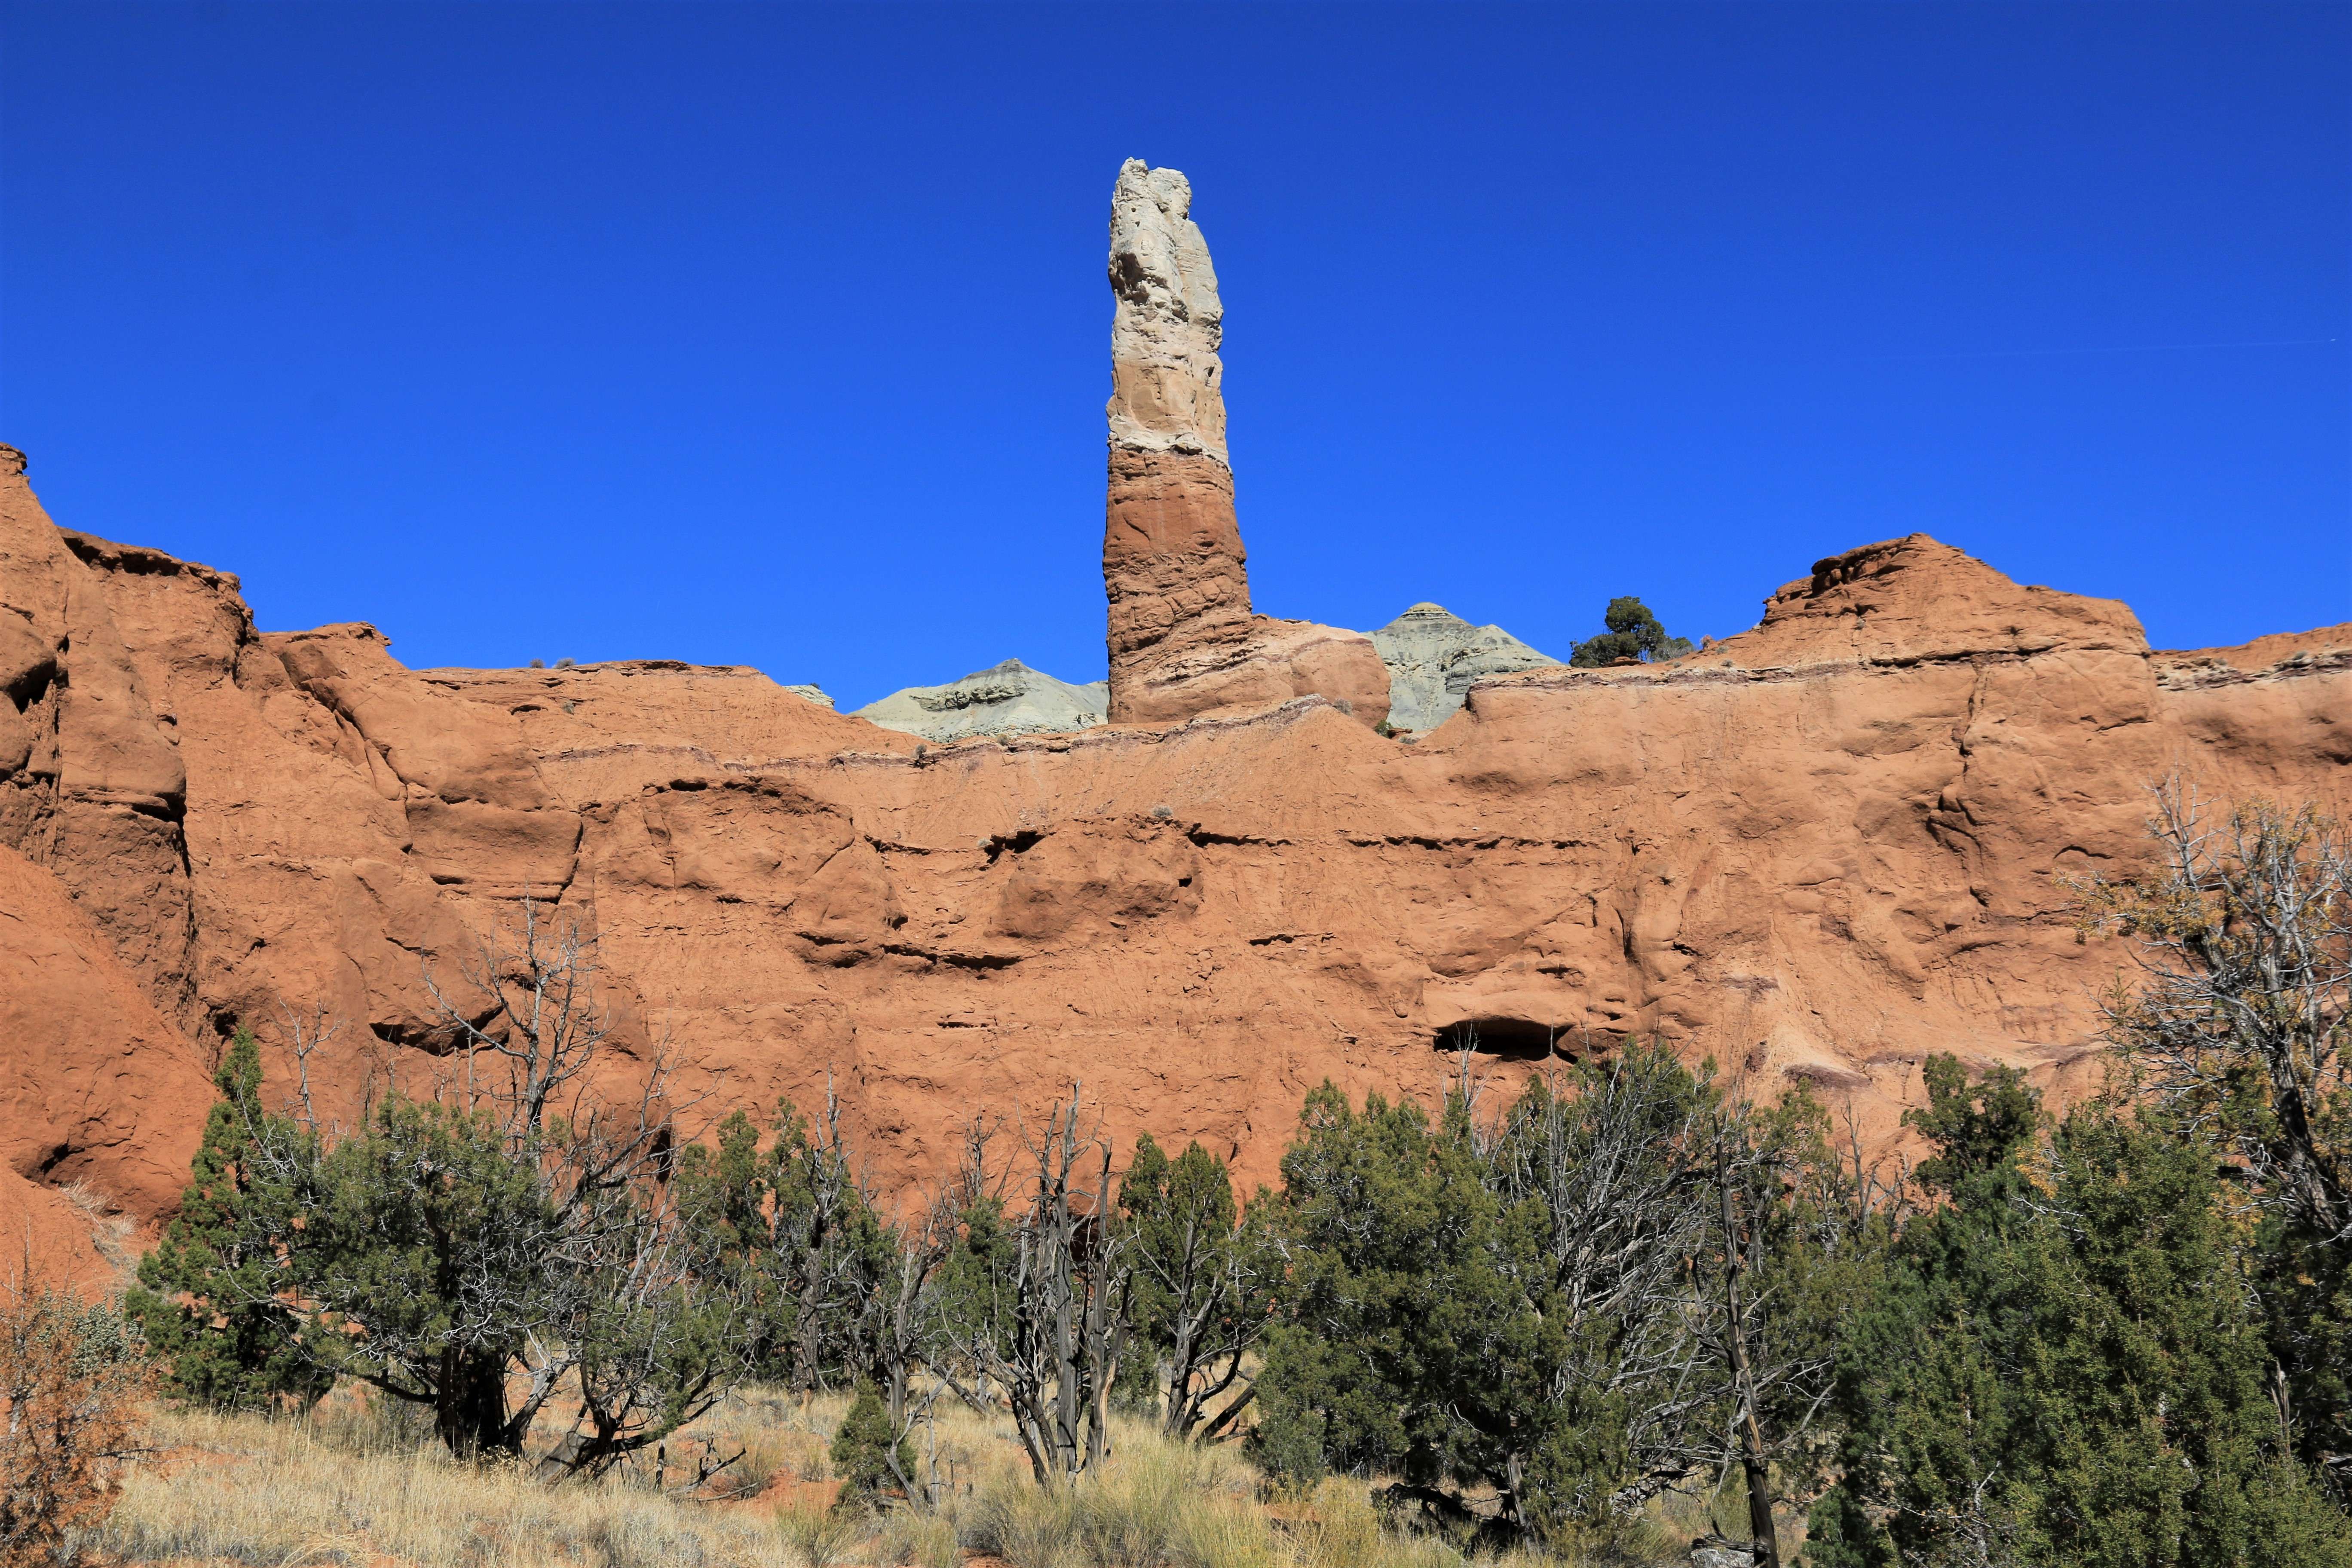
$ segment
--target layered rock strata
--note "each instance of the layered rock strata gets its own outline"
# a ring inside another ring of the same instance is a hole
[[[239,1025],[260,1032],[274,1096],[292,1080],[278,1007],[324,1007],[342,1027],[311,1066],[323,1113],[344,1116],[390,1064],[423,1080],[444,1043],[429,993],[531,896],[599,942],[601,994],[628,1052],[663,1042],[695,1063],[678,1087],[710,1109],[818,1103],[831,1083],[886,1183],[945,1169],[971,1114],[1043,1106],[1080,1080],[1122,1140],[1141,1129],[1234,1156],[1244,1186],[1269,1178],[1309,1088],[1435,1093],[1468,1026],[1501,1092],[1546,1062],[1655,1034],[1770,1095],[1801,1079],[1887,1140],[1932,1050],[2022,1067],[2061,1098],[2095,1083],[2096,996],[2131,960],[2121,942],[2078,941],[2057,873],[2145,865],[2149,784],[2177,769],[2210,791],[2352,804],[2352,626],[2189,654],[2153,653],[2122,605],[2030,588],[1921,535],[1843,553],[1779,590],[1759,628],[1670,665],[1493,677],[1413,748],[1385,742],[1319,696],[1195,724],[931,744],[822,709],[753,672],[653,662],[539,670],[407,670],[366,626],[261,635],[227,574],[52,527],[18,472],[0,473],[0,700],[17,736],[0,775],[0,1223],[89,1268],[89,1205],[160,1216],[206,1114],[210,1053]]]
[[[1108,603],[1108,718],[1115,724],[1163,724],[1259,710],[1301,697],[1320,696],[1340,705],[1369,727],[1387,717],[1389,679],[1377,652],[1360,633],[1253,614],[1227,450],[1221,381],[1222,304],[1206,242],[1190,216],[1192,191],[1182,174],[1129,160],[1121,169],[1113,195],[1108,275],[1116,297],[1104,570]]]
[[[1016,658],[940,686],[907,688],[855,710],[853,715],[882,727],[940,742],[978,737],[1068,732],[1104,723],[1108,692],[1106,682],[1073,685],[1030,668]]]
[[[1399,731],[1422,732],[1434,728],[1460,708],[1472,684],[1486,678],[1559,665],[1563,662],[1538,651],[1496,626],[1475,626],[1433,603],[1414,604],[1389,624],[1369,635],[1388,670],[1391,683],[1390,722]]]

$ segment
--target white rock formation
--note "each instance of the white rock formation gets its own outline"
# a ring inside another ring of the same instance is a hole
[[[1027,667],[1016,658],[940,686],[905,688],[853,712],[880,726],[941,742],[974,737],[1067,732],[1104,723],[1108,693],[1106,681],[1076,686]]]
[[[1425,733],[1459,710],[1471,683],[1486,677],[1561,664],[1495,626],[1476,626],[1433,603],[1414,604],[1390,624],[1369,634],[1390,675],[1390,721],[1396,730]]]
[[[1181,171],[1153,168],[1131,158],[1123,164],[1115,187],[1110,228],[1109,278],[1117,298],[1113,331],[1114,394],[1108,406],[1111,445],[1138,451],[1200,454],[1228,465],[1221,379],[1222,305],[1213,268],[1202,232],[1191,219],[1192,188]]]
[[[835,708],[835,700],[816,684],[812,683],[784,684],[783,689],[827,709]]]

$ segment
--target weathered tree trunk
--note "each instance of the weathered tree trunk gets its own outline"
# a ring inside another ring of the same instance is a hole
[[[1747,1486],[1749,1523],[1756,1568],[1780,1568],[1774,1517],[1768,1452],[1758,1418],[1756,1391],[1746,1344],[1744,1318],[1738,1289],[1744,1258],[1726,1157],[1718,1136],[1717,1161],[1723,1227],[1726,1346],[1738,1409],[1742,1468]]]
[[[504,1358],[497,1354],[448,1347],[440,1352],[435,1405],[436,1434],[457,1459],[470,1460],[488,1453],[520,1452],[520,1443],[509,1440],[505,1415]]]

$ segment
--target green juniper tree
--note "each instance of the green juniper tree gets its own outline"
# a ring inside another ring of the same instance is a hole
[[[912,1444],[892,1418],[883,1396],[872,1382],[860,1382],[854,1400],[831,1445],[829,1458],[842,1485],[835,1506],[845,1510],[873,1506],[887,1494],[905,1491],[908,1479],[916,1473],[916,1459]]]
[[[1435,1127],[1417,1103],[1370,1095],[1360,1111],[1328,1083],[1307,1096],[1298,1140],[1285,1157],[1285,1238],[1291,1262],[1284,1320],[1268,1332],[1254,1446],[1260,1461],[1277,1475],[1307,1476],[1331,1469],[1397,1475],[1391,1499],[1416,1503],[1456,1526],[1478,1522],[1460,1500],[1460,1488],[1487,1484],[1500,1492],[1502,1514],[1489,1525],[1506,1534],[1540,1529],[1540,1478],[1554,1467],[1562,1432],[1550,1392],[1566,1351],[1567,1324],[1543,1254],[1546,1223],[1539,1198],[1507,1199],[1491,1184],[1466,1096],[1451,1095]]]
[[[536,1160],[510,1158],[505,1130],[492,1111],[394,1095],[379,1102],[365,1128],[335,1142],[319,1162],[306,1234],[292,1254],[302,1293],[320,1309],[320,1348],[331,1366],[394,1397],[432,1408],[437,1434],[455,1455],[520,1454],[523,1436],[551,1392],[551,1380],[535,1376],[519,1408],[508,1403],[508,1371],[540,1339],[562,1335],[579,1291],[559,1247],[563,1228]]]
[[[2231,1169],[2236,1206],[2252,1224],[2256,1290],[2265,1309],[2276,1372],[2273,1394],[2301,1456],[2327,1479],[2340,1502],[2352,1504],[2352,846],[2340,825],[2307,805],[2297,810],[2254,799],[2218,813],[2175,780],[2159,788],[2150,832],[2161,856],[2157,869],[2140,878],[2079,882],[2088,931],[2116,931],[2131,939],[2143,984],[2108,998],[2107,1031],[2129,1088]]]
[[[1810,1457],[1839,1312],[1865,1285],[1861,1242],[1826,1149],[1820,1108],[1800,1093],[1776,1112],[1758,1112],[1654,1043],[1536,1080],[1492,1125],[1478,1116],[1475,1083],[1456,1087],[1433,1127],[1418,1105],[1370,1097],[1360,1112],[1328,1085],[1309,1096],[1299,1137],[1285,1159],[1281,1236],[1289,1264],[1280,1321],[1268,1331],[1254,1447],[1269,1470],[1295,1477],[1338,1469],[1400,1476],[1388,1498],[1498,1540],[1611,1533],[1662,1490],[1708,1484],[1731,1466],[1748,1472],[1759,1561],[1777,1562],[1770,1507],[1778,1470]]]
[[[1930,1061],[1927,1107],[1911,1118],[1938,1151],[1920,1174],[1941,1202],[1903,1227],[1880,1289],[1845,1328],[1835,1399],[1843,1425],[1834,1486],[1814,1509],[1807,1552],[1822,1568],[1883,1568],[1916,1563],[2303,1568],[2352,1563],[2352,1536],[2281,1441],[2261,1316],[2211,1156],[2192,1143],[2094,1101],[2047,1130],[2021,1075],[1999,1068],[1973,1086],[1952,1058]]]
[[[178,1398],[223,1409],[310,1405],[331,1386],[331,1375],[301,1343],[301,1319],[293,1303],[284,1249],[294,1241],[299,1194],[286,1175],[306,1132],[290,1120],[263,1110],[258,1047],[250,1031],[237,1029],[213,1079],[221,1096],[211,1109],[179,1210],[160,1244],[141,1261],[138,1281],[123,1303],[163,1369],[164,1386]]]
[[[1590,668],[1605,666],[1622,658],[1653,662],[1676,658],[1694,649],[1689,639],[1672,636],[1637,596],[1621,596],[1611,599],[1604,612],[1605,633],[1575,644],[1570,661],[1572,667]]]
[[[1139,1137],[1119,1189],[1120,1213],[1133,1237],[1133,1313],[1141,1346],[1127,1362],[1147,1384],[1156,1369],[1163,1384],[1148,1403],[1157,1406],[1169,1436],[1213,1440],[1230,1433],[1255,1396],[1246,1364],[1266,1325],[1279,1259],[1267,1235],[1265,1194],[1245,1219],[1237,1210],[1226,1163],[1194,1142],[1171,1161],[1148,1131]]]
[[[287,1178],[302,1188],[305,1224],[288,1251],[295,1294],[315,1323],[303,1343],[327,1367],[433,1411],[437,1433],[456,1456],[519,1456],[538,1418],[558,1397],[577,1414],[542,1462],[554,1474],[598,1474],[710,1409],[744,1370],[732,1282],[698,1274],[669,1175],[674,1103],[669,1060],[656,1052],[630,1094],[616,1094],[597,1070],[611,1044],[609,1023],[595,996],[594,942],[572,925],[554,930],[542,906],[524,900],[514,942],[503,929],[487,939],[458,1000],[434,990],[455,1048],[429,1094],[385,1093],[359,1127],[299,1149]]]
[[[858,1338],[860,1310],[893,1272],[894,1240],[852,1168],[836,1098],[828,1090],[823,1121],[814,1126],[788,1101],[780,1101],[765,1149],[752,1120],[738,1110],[721,1122],[714,1146],[689,1145],[679,1156],[675,1192],[698,1275],[726,1290],[739,1305],[743,1350],[755,1372],[786,1383],[803,1395],[859,1374],[866,1356]]]

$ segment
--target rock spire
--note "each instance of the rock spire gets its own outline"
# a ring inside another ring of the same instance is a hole
[[[1206,242],[1190,216],[1192,189],[1181,173],[1127,161],[1113,195],[1108,276],[1116,298],[1104,569],[1108,598],[1108,717],[1112,723],[1170,724],[1209,713],[1238,713],[1314,694],[1339,702],[1369,726],[1388,715],[1388,674],[1370,641],[1359,633],[1253,614],[1226,447],[1221,360],[1223,309]]]

